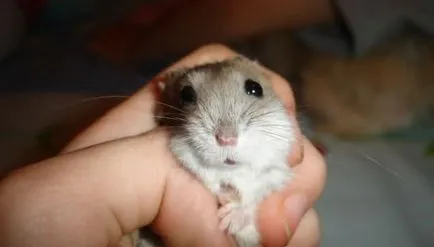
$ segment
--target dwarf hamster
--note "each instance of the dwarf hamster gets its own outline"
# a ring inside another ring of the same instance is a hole
[[[221,201],[227,202],[219,207],[220,228],[232,234],[240,247],[249,247],[260,246],[260,236],[256,226],[256,210],[259,203],[269,194],[286,186],[292,177],[291,168],[287,163],[291,148],[296,138],[294,125],[288,112],[273,90],[271,83],[262,73],[258,63],[242,56],[169,73],[162,87],[162,97],[161,124],[170,126],[170,148],[182,166],[194,175]]]

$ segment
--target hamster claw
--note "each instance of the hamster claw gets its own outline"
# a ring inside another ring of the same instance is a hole
[[[249,215],[245,212],[243,207],[238,203],[234,202],[227,204],[219,209],[218,214],[218,216],[220,220],[220,229],[224,231],[228,231],[228,233],[233,234],[237,233],[245,227],[246,227],[249,222]]]
[[[240,199],[240,197],[237,191],[234,189],[230,187],[222,187],[217,195],[217,199],[220,205],[224,206],[225,205],[235,201],[239,201]]]

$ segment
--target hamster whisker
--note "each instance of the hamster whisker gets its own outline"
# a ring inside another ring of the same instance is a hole
[[[259,130],[269,136],[279,140],[286,141],[288,140],[282,136],[279,135],[271,131],[264,129]]]
[[[208,130],[200,128],[195,128],[191,130],[192,132],[193,133],[197,135],[195,136],[200,135],[208,135],[210,132]]]
[[[262,128],[266,127],[275,129],[277,128],[285,130],[292,129],[293,127],[289,125],[284,123],[284,121],[282,124],[274,123],[264,123],[259,120],[260,119],[256,119],[251,121],[250,120],[250,125],[257,126]]]
[[[309,118],[323,118],[327,115],[327,111],[323,109],[314,108],[308,105],[298,105],[296,111],[297,115],[301,115],[306,116]]]
[[[159,116],[155,116],[155,118],[160,119],[175,120],[177,120],[185,122],[188,121],[184,118],[179,117],[175,117]]]
[[[396,171],[387,167],[379,161],[370,155],[361,150],[356,147],[352,145],[351,145],[355,151],[359,154],[365,159],[371,162],[371,164],[378,166],[378,167],[391,175],[403,180],[404,180],[404,177]]]
[[[285,141],[286,143],[287,139],[275,134],[267,133],[267,135],[273,138],[281,141]]]
[[[130,95],[108,95],[104,96],[97,96],[84,99],[80,102],[78,103],[83,103],[85,102],[98,100],[105,99],[117,99],[115,98],[125,99],[131,97]]]
[[[178,117],[185,118],[186,114],[180,113],[171,113],[167,112],[169,113],[165,113],[164,116],[173,117]]]
[[[293,129],[289,126],[274,125],[258,124],[258,125],[254,127],[256,127],[261,130],[264,130],[273,132],[273,133],[280,130],[286,131],[290,131]]]
[[[292,131],[292,129],[287,127],[281,127],[265,126],[258,126],[259,128],[260,129],[269,131],[275,133],[290,132]]]
[[[86,103],[91,102],[107,99],[125,99],[131,97],[128,95],[110,95],[106,96],[99,96],[91,97],[79,100],[76,102],[71,103],[66,105],[61,106],[54,110],[55,112],[60,111],[64,111],[70,108],[81,105]]]
[[[253,119],[257,119],[265,116],[277,113],[282,110],[280,109],[275,109],[277,110],[267,111],[260,114],[252,114],[251,118]]]
[[[164,127],[170,130],[174,130],[175,131],[181,129],[181,127],[176,125],[164,125]]]
[[[305,104],[299,104],[297,105],[297,109],[300,111],[306,110],[310,110],[314,108],[310,105],[308,104],[303,103]]]
[[[211,122],[215,122],[216,120],[214,119],[212,114],[211,114],[214,109],[211,109],[208,104],[207,106],[206,104],[204,105],[200,105],[199,107],[199,111],[198,113],[194,115],[197,119],[201,119],[202,116],[205,120],[206,117],[208,121]]]
[[[187,112],[179,108],[174,106],[160,101],[156,101],[156,103],[167,107],[182,113],[187,113]]]
[[[258,101],[254,101],[251,103],[250,104],[247,108],[248,109],[244,110],[244,112],[242,116],[245,117],[245,115],[249,113],[253,107],[257,102]]]

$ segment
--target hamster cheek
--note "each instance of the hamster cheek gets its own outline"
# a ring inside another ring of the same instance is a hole
[[[261,177],[260,181],[264,184],[265,190],[264,195],[265,197],[274,192],[279,191],[285,188],[292,181],[293,177],[294,174],[292,170],[288,165],[284,164],[282,164],[279,168],[273,169],[267,174]]]
[[[271,146],[267,137],[258,131],[253,129],[245,132],[240,140],[239,145],[237,149],[237,154],[238,152],[241,161],[246,164],[259,168],[263,164],[269,163],[273,158],[273,154],[271,151]]]

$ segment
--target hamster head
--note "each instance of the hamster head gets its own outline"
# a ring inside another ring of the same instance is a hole
[[[165,118],[173,120],[170,129],[172,134],[170,146],[175,155],[186,165],[192,162],[208,167],[231,169],[242,166],[250,166],[258,169],[281,164],[286,160],[295,137],[293,125],[286,109],[272,89],[271,84],[261,72],[257,64],[245,58],[237,57],[237,58],[213,64],[204,65],[182,72],[166,85],[166,99],[171,107],[167,107]]]

